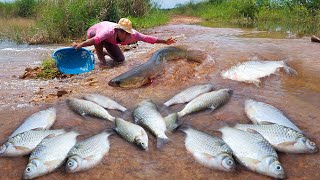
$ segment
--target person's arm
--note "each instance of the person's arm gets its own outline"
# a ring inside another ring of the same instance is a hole
[[[156,39],[158,40],[154,43],[161,43],[169,45],[174,43],[177,41],[172,37],[169,38],[165,40],[161,39]]]
[[[73,47],[76,49],[81,49],[79,48],[90,46],[95,44],[94,38],[89,38],[91,39],[88,39],[85,41],[81,43],[76,43],[74,42],[72,46]]]
[[[142,34],[142,33],[136,31],[135,34],[135,36],[136,40],[145,42],[153,44],[156,43],[161,43],[169,45],[175,43],[176,41],[177,40],[171,37],[167,39],[163,40],[165,39],[160,39],[156,37]]]

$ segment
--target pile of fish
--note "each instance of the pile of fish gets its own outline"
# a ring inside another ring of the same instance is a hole
[[[73,173],[90,169],[98,165],[111,148],[108,138],[114,132],[127,141],[136,145],[147,152],[148,148],[148,134],[146,128],[157,140],[157,148],[163,148],[170,140],[167,133],[177,130],[186,133],[185,144],[186,149],[194,157],[196,161],[208,168],[229,172],[235,171],[237,165],[236,160],[248,169],[258,173],[276,178],[286,178],[285,171],[278,157],[277,152],[294,153],[314,153],[318,151],[316,144],[306,137],[303,132],[278,109],[268,104],[249,99],[245,103],[245,113],[254,124],[237,124],[233,127],[225,126],[218,129],[222,134],[221,138],[209,133],[200,131],[190,126],[183,124],[184,117],[196,112],[207,110],[213,111],[228,102],[232,95],[232,89],[223,89],[215,90],[211,84],[202,84],[185,89],[164,103],[166,107],[181,103],[187,103],[181,111],[172,113],[164,118],[152,100],[145,100],[139,103],[133,111],[134,123],[112,115],[105,109],[113,109],[125,112],[126,108],[108,97],[98,94],[85,95],[82,99],[76,98],[69,98],[66,102],[72,110],[82,116],[93,116],[107,121],[113,125],[113,130],[105,130],[87,139],[77,142],[77,138],[80,134],[73,131],[67,132],[63,129],[49,130],[56,120],[56,111],[53,107],[36,113],[27,118],[7,140],[0,148],[0,156],[11,157],[30,155],[24,174],[24,179],[32,179],[49,173],[66,163],[66,172]]]

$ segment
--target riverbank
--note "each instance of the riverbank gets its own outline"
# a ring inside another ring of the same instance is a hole
[[[52,129],[64,128],[68,130],[74,130],[82,134],[82,138],[90,136],[106,128],[111,128],[111,124],[95,118],[87,117],[86,119],[72,112],[64,101],[70,97],[79,97],[87,93],[99,93],[110,97],[128,108],[128,112],[122,113],[111,110],[109,114],[132,121],[132,111],[140,101],[151,98],[158,106],[160,112],[164,115],[183,109],[184,105],[178,105],[168,108],[161,104],[186,87],[198,84],[211,83],[215,89],[230,88],[234,92],[229,102],[224,106],[214,111],[205,111],[185,117],[184,122],[200,130],[211,133],[224,123],[251,123],[244,113],[244,101],[249,98],[269,103],[283,111],[312,140],[318,145],[320,144],[320,126],[318,122],[320,118],[320,80],[318,73],[320,68],[319,55],[319,43],[310,43],[310,37],[282,38],[258,38],[254,36],[248,37],[244,35],[260,32],[255,30],[234,28],[212,28],[196,25],[184,24],[185,20],[175,19],[174,23],[146,30],[146,33],[162,38],[182,35],[186,38],[178,40],[177,45],[187,46],[191,50],[200,50],[206,53],[207,57],[202,64],[188,62],[183,59],[167,63],[163,75],[157,77],[151,85],[136,89],[124,90],[111,87],[106,84],[110,79],[147,61],[155,51],[167,45],[139,43],[137,48],[124,52],[127,61],[121,66],[111,69],[101,69],[97,67],[94,71],[62,80],[22,80],[17,77],[23,72],[26,67],[34,67],[40,65],[39,56],[50,56],[53,50],[60,47],[31,47],[39,49],[28,51],[29,47],[23,51],[19,48],[0,50],[0,58],[5,56],[11,60],[1,62],[0,91],[0,115],[2,119],[0,123],[0,140],[4,139],[19,126],[23,119],[35,112],[52,106],[57,108],[57,120]],[[229,173],[212,170],[198,164],[186,150],[184,144],[184,134],[180,133],[168,134],[172,141],[160,151],[155,148],[156,139],[150,134],[149,152],[142,151],[117,136],[112,136],[110,152],[98,166],[86,172],[74,174],[67,174],[62,167],[54,172],[44,176],[39,179],[105,179],[111,177],[115,179],[151,179],[155,177],[162,179],[269,179],[268,177],[249,171],[239,165],[236,172]],[[281,72],[263,79],[262,87],[258,89],[255,85],[228,80],[223,80],[220,76],[220,72],[234,65],[251,59],[272,60],[286,60],[289,66],[295,69],[299,75],[295,77],[290,77]],[[289,179],[312,179],[320,176],[317,168],[320,161],[318,154],[289,154],[279,153],[280,159]],[[20,180],[28,160],[27,156],[17,158],[0,158],[0,170],[2,177]],[[58,91],[68,92],[58,97]]]

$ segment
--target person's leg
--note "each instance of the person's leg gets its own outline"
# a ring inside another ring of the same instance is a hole
[[[116,64],[120,64],[124,62],[125,60],[125,58],[121,50],[118,45],[114,45],[110,43],[104,42],[103,43],[103,44],[106,50],[107,50],[106,54],[110,56],[114,61]]]
[[[104,52],[103,45],[104,44],[100,43],[96,45],[94,45],[97,56],[101,64],[105,64],[106,62],[104,55],[105,56]],[[91,38],[95,36],[96,32],[94,31],[89,31],[88,34],[88,38]]]

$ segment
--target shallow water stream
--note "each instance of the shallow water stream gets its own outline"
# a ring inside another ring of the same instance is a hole
[[[0,101],[0,140],[4,139],[17,128],[23,119],[40,110],[53,106],[57,108],[57,119],[53,129],[63,128],[77,131],[84,135],[79,138],[86,138],[112,125],[108,122],[90,117],[85,119],[72,112],[65,103],[66,97],[81,97],[82,94],[94,92],[103,94],[112,98],[128,108],[127,112],[123,114],[112,109],[111,114],[132,121],[132,111],[138,103],[145,99],[152,99],[158,106],[163,115],[182,109],[185,105],[176,105],[166,109],[162,103],[189,86],[205,83],[212,83],[216,89],[225,88],[230,88],[235,92],[227,104],[213,112],[209,111],[200,112],[185,117],[185,123],[190,124],[200,130],[210,133],[227,123],[247,123],[251,121],[244,115],[244,101],[249,98],[268,103],[283,111],[313,141],[320,147],[320,78],[319,74],[320,66],[320,44],[310,42],[310,38],[257,38],[251,34],[260,32],[230,28],[212,28],[193,25],[178,24],[159,27],[148,31],[148,33],[160,37],[176,36],[184,34],[186,38],[179,41],[176,45],[183,45],[192,50],[200,50],[207,54],[207,59],[201,64],[189,62],[183,59],[167,63],[166,71],[150,85],[137,89],[126,90],[113,88],[106,84],[110,79],[146,61],[158,49],[165,46],[140,43],[137,48],[124,53],[128,61],[122,66],[111,69],[101,69],[97,68],[91,73],[62,80],[41,81],[37,80],[21,80],[16,77],[21,75],[26,66],[36,66],[42,58],[50,55],[56,47],[42,51],[38,49],[21,53],[0,49],[1,61],[0,88],[1,92]],[[149,133],[149,151],[145,152],[133,145],[128,143],[116,135],[110,137],[111,147],[109,153],[100,165],[86,172],[74,174],[67,174],[62,167],[53,173],[44,176],[38,179],[112,179],[207,179],[269,179],[268,177],[249,171],[239,165],[236,172],[230,173],[221,172],[209,169],[198,164],[186,150],[184,146],[184,133],[177,132],[168,136],[173,141],[161,150],[155,149],[156,139]],[[295,69],[299,75],[295,77],[290,77],[281,71],[263,79],[262,87],[258,88],[255,85],[222,79],[218,73],[240,62],[259,59],[264,60],[286,60],[289,66]],[[320,154],[289,154],[279,153],[280,159],[289,179],[319,179]],[[29,157],[19,158],[0,158],[0,165],[1,179],[21,179]],[[48,95],[56,93],[57,89],[65,89],[70,93],[59,98],[47,99]],[[24,59],[17,63],[14,59]],[[42,97],[43,101],[34,100]],[[7,61],[1,59],[13,59]]]

